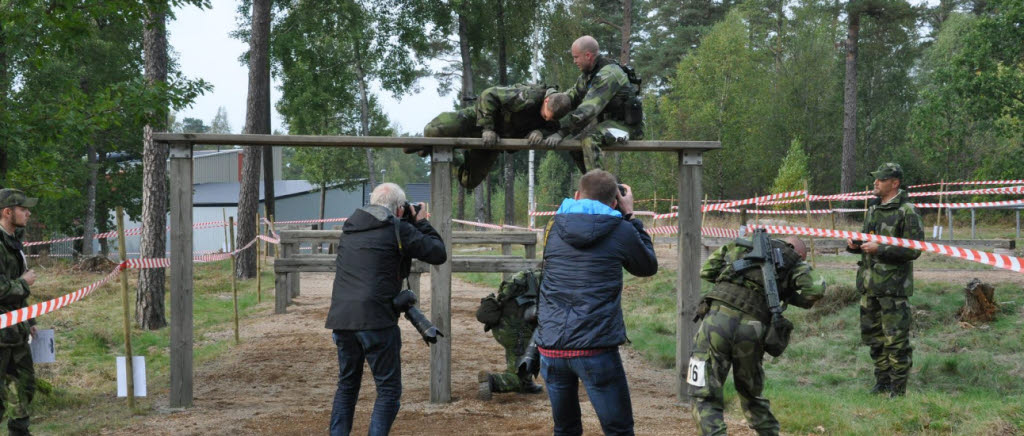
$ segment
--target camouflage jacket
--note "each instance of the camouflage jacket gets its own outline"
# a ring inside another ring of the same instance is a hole
[[[553,121],[549,122],[541,117],[540,110],[549,88],[543,85],[518,85],[509,87],[492,87],[485,90],[479,97],[475,106],[477,127],[494,131],[503,137],[526,137],[532,130],[541,130],[546,135],[557,131],[557,123]]]
[[[911,296],[913,292],[913,260],[919,258],[921,251],[892,245],[880,245],[878,252],[874,255],[864,254],[860,248],[847,250],[862,255],[858,270],[856,283],[858,290],[872,296]],[[901,189],[898,194],[887,202],[872,206],[868,210],[861,232],[886,236],[917,240],[924,239],[923,222],[912,203],[908,202],[909,197],[906,191]]]
[[[621,67],[599,55],[592,70],[588,73],[581,74],[573,88],[569,89],[566,93],[571,99],[572,105],[575,109],[560,120],[560,131],[565,136],[578,133],[587,127],[593,122],[599,122],[608,119],[624,121],[625,104],[634,91],[626,74]]]
[[[731,242],[717,249],[707,260],[700,272],[701,279],[717,285],[703,294],[708,298],[729,302],[740,300],[750,302],[749,306],[756,306],[755,310],[749,311],[753,315],[766,317],[769,313],[760,269],[748,270],[743,273],[734,273],[733,262],[742,258],[750,249]],[[786,270],[777,271],[777,283],[781,301],[803,308],[809,308],[823,296],[825,286],[823,280],[811,266],[802,260],[797,260],[796,264]],[[722,296],[729,293],[743,293],[742,295]],[[779,245],[781,241],[773,240],[773,245]]]
[[[4,230],[0,228],[0,283],[0,313],[5,313],[26,307],[28,297],[30,293],[28,284],[20,277],[27,269],[26,260],[23,256],[20,242],[24,233],[23,229],[16,230],[14,235],[10,235]],[[28,335],[28,327],[35,324],[35,320],[33,319],[4,329],[0,331],[0,347],[20,345],[24,344]]]

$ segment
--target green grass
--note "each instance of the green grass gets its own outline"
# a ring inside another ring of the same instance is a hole
[[[915,294],[910,300],[915,310],[913,331],[914,363],[906,399],[889,400],[866,393],[873,382],[867,348],[860,345],[858,295],[852,288],[853,270],[823,268],[821,272],[830,286],[825,298],[812,310],[789,309],[787,315],[796,325],[791,345],[779,359],[766,356],[765,367],[767,380],[765,393],[786,434],[815,434],[823,430],[827,434],[855,435],[922,434],[958,434],[977,435],[1024,433],[1024,333],[1024,320],[1020,319],[1024,302],[1019,285],[997,285],[995,296],[1002,302],[1000,318],[987,326],[962,328],[953,316],[963,303],[962,283],[915,282]],[[631,346],[657,366],[672,367],[675,354],[675,271],[663,270],[652,278],[627,277],[623,303]],[[738,399],[731,382],[726,383],[727,414],[741,419]]]
[[[145,356],[149,397],[136,399],[136,410],[128,410],[126,398],[116,398],[115,356],[124,355],[123,315],[120,282],[115,280],[82,300],[40,318],[38,328],[54,328],[57,363],[36,365],[37,377],[54,386],[51,393],[37,393],[33,405],[33,432],[40,434],[94,434],[106,429],[125,427],[132,416],[154,412],[156,405],[153,398],[165,395],[169,388],[169,328],[146,332],[132,325],[132,354]],[[194,357],[197,366],[229,352],[233,346],[233,309],[229,261],[195,265],[194,313],[195,337]],[[100,279],[106,273],[83,273],[72,271],[65,265],[56,264],[37,269],[40,279],[33,288],[32,303],[60,296]],[[257,306],[256,279],[238,280],[239,316],[243,318],[255,312],[269,309],[273,304],[273,271],[265,267],[262,273],[263,302]],[[136,271],[130,271],[129,276],[129,305],[134,315]],[[164,304],[169,318],[169,290]]]

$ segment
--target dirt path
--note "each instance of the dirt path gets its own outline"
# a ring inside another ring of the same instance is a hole
[[[270,304],[266,312],[243,321],[242,344],[218,360],[195,368],[194,407],[182,412],[163,412],[140,418],[129,427],[108,433],[119,435],[255,434],[290,435],[326,434],[337,377],[336,349],[323,325],[329,305],[332,274],[302,274],[302,293],[286,315],[274,316]],[[409,323],[401,319],[403,342],[402,357],[403,385],[402,407],[392,430],[393,435],[538,435],[551,433],[550,407],[546,395],[499,394],[487,402],[476,399],[476,373],[481,369],[496,370],[503,367],[503,352],[490,333],[484,333],[473,315],[480,299],[493,290],[457,280],[453,281],[452,403],[439,405],[429,403],[429,350]],[[622,351],[632,395],[637,435],[686,435],[695,434],[688,409],[675,404],[673,371],[651,367],[627,346]],[[352,434],[365,434],[375,394],[368,368],[364,375]],[[601,434],[595,414],[584,396],[581,400],[586,434]],[[751,434],[740,421],[742,414],[729,412],[731,434]],[[429,289],[424,289],[422,300],[429,304]],[[429,284],[429,277],[424,277],[422,283]],[[157,404],[168,404],[165,397]]]

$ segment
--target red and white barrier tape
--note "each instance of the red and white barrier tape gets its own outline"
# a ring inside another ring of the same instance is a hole
[[[452,222],[466,225],[484,228],[499,230],[507,230],[505,229],[518,230],[530,231],[539,232],[544,230],[542,229],[538,229],[518,226],[508,225],[499,225],[479,222],[462,220],[456,219],[452,219]]]
[[[1020,194],[1024,193],[1024,186],[1013,186],[1011,187],[990,188],[958,191],[948,191],[944,192],[940,191],[918,192],[913,192],[909,193],[909,197],[915,197],[955,195],[968,195],[991,194]]]
[[[91,294],[94,290],[113,279],[126,265],[120,264],[111,272],[99,281],[60,297],[43,302],[37,303],[27,307],[6,313],[0,314],[0,329],[11,326],[56,310],[79,300]]]
[[[1024,199],[1020,199],[1018,200],[1013,200],[989,202],[965,203],[926,203],[914,204],[918,208],[943,208],[952,209],[975,208],[1010,206],[1024,205]]]
[[[303,220],[281,221],[275,221],[274,224],[305,224],[320,223],[339,222],[343,222],[347,220],[347,216],[346,218],[337,218],[319,219]]]
[[[703,206],[702,211],[720,210],[732,208],[742,205],[751,204],[759,204],[760,202],[769,201],[800,196],[804,196],[808,193],[804,190],[775,194],[773,194],[725,203]]]
[[[948,185],[999,185],[1020,184],[1024,184],[1024,180],[996,180],[992,181],[977,181],[955,182],[941,182],[922,184],[908,186],[908,189],[911,189],[924,187]]]

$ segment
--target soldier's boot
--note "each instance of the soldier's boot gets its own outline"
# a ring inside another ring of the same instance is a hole
[[[478,374],[478,391],[477,396],[479,400],[486,401],[491,400],[495,388],[493,376],[486,371],[482,370]]]
[[[29,427],[30,417],[24,417],[22,418],[11,418],[8,423],[9,435],[14,436],[30,436]]]
[[[457,171],[457,175],[460,185],[469,190],[473,189],[483,181],[500,155],[500,152],[487,150],[468,150],[464,155],[464,162],[458,164]]]
[[[432,152],[431,147],[427,146],[421,147],[404,147],[403,150],[405,154],[411,154],[415,153],[421,157],[427,157]]]
[[[906,381],[898,382],[893,383],[890,387],[891,391],[889,393],[889,398],[897,398],[905,396],[906,392]]]
[[[543,392],[543,387],[535,383],[534,382],[533,378],[528,375],[524,378],[521,374],[519,378],[520,382],[520,393],[525,394],[538,394]]]
[[[876,382],[870,391],[870,394],[880,395],[883,394],[889,394],[892,390],[892,386],[889,379],[887,375],[886,376],[876,377]]]

